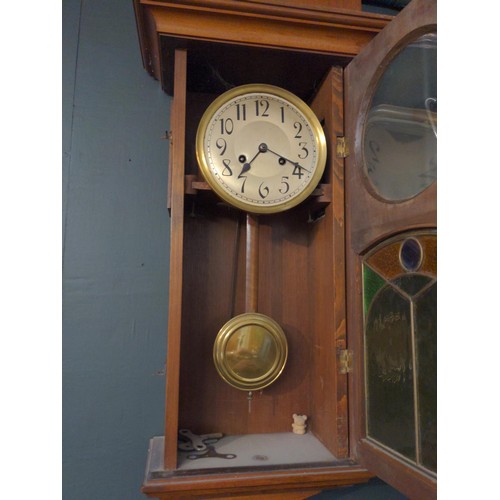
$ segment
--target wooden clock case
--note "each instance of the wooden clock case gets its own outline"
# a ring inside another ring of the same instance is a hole
[[[168,204],[171,216],[171,238],[165,434],[151,441],[143,492],[153,498],[264,496],[271,498],[306,498],[322,489],[367,481],[376,472],[389,482],[390,478],[382,471],[361,465],[358,443],[363,439],[362,339],[347,323],[349,305],[352,325],[358,322],[349,300],[356,304],[359,278],[351,237],[346,231],[345,172],[349,141],[344,141],[345,102],[354,109],[352,92],[345,95],[345,65],[389,22],[390,17],[363,13],[357,0],[335,2],[210,0],[173,2],[137,0],[135,6],[145,68],[160,81],[165,91],[173,97],[168,135],[170,143]],[[258,233],[248,232],[246,214],[219,201],[201,177],[195,155],[195,137],[198,123],[207,105],[225,90],[246,83],[267,83],[285,88],[309,103],[324,127],[328,151],[326,170],[316,190],[304,203],[284,213],[258,216]],[[273,318],[285,329],[290,353],[284,372],[274,384],[254,394],[250,403],[246,394],[227,385],[218,375],[212,360],[213,343],[219,329],[230,318],[245,311],[247,246],[257,253],[258,311]],[[308,430],[333,455],[331,460],[251,465],[235,469],[226,461],[216,468],[181,469],[177,447],[178,429],[186,428],[198,434],[218,432],[233,436],[291,433],[292,413],[308,414]],[[428,210],[416,221],[401,220],[389,230],[436,225]],[[362,220],[357,212],[348,223],[350,231]],[[403,30],[413,31],[410,14]],[[346,257],[353,268],[351,275],[346,274]],[[397,485],[405,490],[405,478]]]

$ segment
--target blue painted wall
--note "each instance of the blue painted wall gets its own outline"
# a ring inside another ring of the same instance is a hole
[[[164,390],[168,288],[169,217],[166,206],[168,142],[160,139],[169,124],[169,99],[142,67],[132,0],[64,0],[63,5],[63,387],[63,499],[68,500],[122,500],[143,498],[139,491],[143,477],[149,437],[163,434]]]
[[[168,288],[169,219],[166,207],[168,142],[160,139],[169,124],[170,100],[142,67],[133,9],[132,0],[64,0],[63,6],[63,358],[63,500],[128,500],[144,498],[139,491],[142,482],[149,438],[163,433],[164,395],[164,363],[166,351]],[[383,498],[402,498],[380,481],[368,485],[324,493],[321,498]]]

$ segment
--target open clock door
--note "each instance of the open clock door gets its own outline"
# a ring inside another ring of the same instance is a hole
[[[368,469],[410,498],[427,499],[436,497],[437,471],[436,446],[436,172],[437,126],[436,65],[436,2],[429,0],[413,0],[348,66],[345,71],[346,137],[351,151],[346,160],[346,212],[347,290],[349,348],[352,352],[354,369],[349,379],[350,435],[354,456]]]

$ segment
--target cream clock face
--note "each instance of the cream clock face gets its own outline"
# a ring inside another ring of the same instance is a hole
[[[295,95],[283,89],[273,86],[256,84],[237,87],[223,94],[210,105],[201,119],[197,134],[196,147],[198,162],[204,178],[214,191],[225,201],[246,211],[257,213],[268,213],[284,211],[300,203],[310,195],[317,185],[323,173],[326,159],[326,141],[321,125],[311,109]]]

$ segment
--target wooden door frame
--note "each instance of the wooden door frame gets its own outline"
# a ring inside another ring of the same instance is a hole
[[[426,33],[436,31],[437,25],[435,2],[427,0],[414,0],[383,32],[373,39],[347,67],[345,72],[344,89],[346,116],[346,136],[350,144],[350,155],[346,160],[346,201],[347,321],[349,349],[353,351],[354,372],[349,378],[349,413],[350,417],[349,438],[352,456],[382,479],[412,498],[433,498],[436,494],[436,481],[409,464],[389,454],[366,439],[363,323],[362,306],[362,255],[388,237],[407,230],[422,228],[435,228],[437,224],[436,196],[437,190],[436,182],[414,198],[398,204],[397,210],[385,210],[386,216],[370,220],[369,213],[382,213],[387,203],[371,195],[368,189],[354,193],[355,187],[367,183],[361,166],[363,159],[362,145],[364,121],[371,104],[371,99],[379,79],[395,55],[411,41]]]

